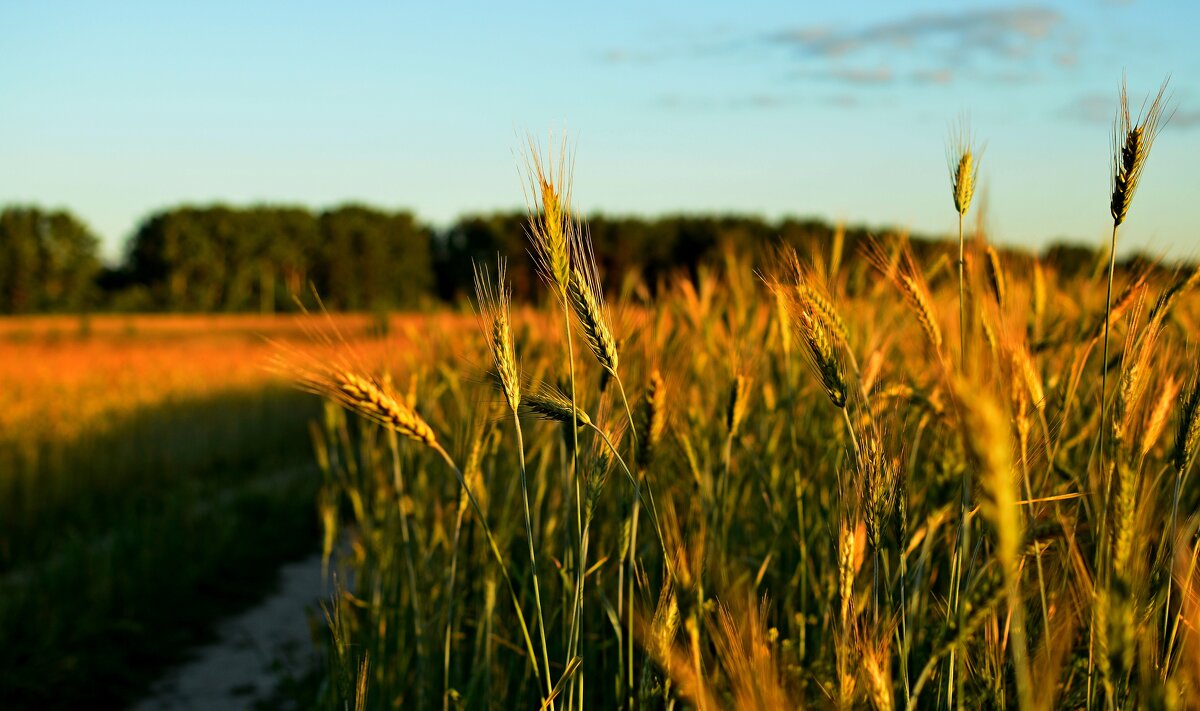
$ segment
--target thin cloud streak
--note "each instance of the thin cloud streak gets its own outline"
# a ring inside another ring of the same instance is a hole
[[[1047,40],[1063,22],[1063,16],[1055,10],[1042,7],[987,10],[974,10],[958,13],[921,14],[898,20],[879,23],[847,31],[837,31],[826,28],[805,27],[769,35],[766,39],[770,42],[794,48],[803,55],[828,59],[845,57],[862,51],[882,48],[914,52],[924,51],[939,44],[948,45],[951,50],[965,53],[982,52],[1005,58],[1026,57],[1034,47]]]

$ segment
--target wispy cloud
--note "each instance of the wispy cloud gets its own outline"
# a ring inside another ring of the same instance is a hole
[[[1088,123],[1112,123],[1117,105],[1116,96],[1111,94],[1088,93],[1077,96],[1061,109],[1059,113],[1062,117]]]
[[[904,82],[923,85],[944,85],[952,83],[957,76],[954,70],[949,68],[925,69],[908,72],[898,72],[884,65],[871,68],[843,67],[798,70],[790,75],[798,79],[817,80],[834,84],[838,84],[850,89],[892,85]],[[993,77],[987,77],[988,80],[999,81]],[[978,72],[971,75],[978,77]]]
[[[641,64],[652,63],[664,59],[667,55],[661,52],[639,51],[620,49],[614,49],[599,53],[598,58],[603,62],[615,64]]]
[[[856,108],[863,105],[862,98],[846,92],[837,92],[828,94],[762,93],[750,94],[721,98],[707,96],[672,93],[662,94],[652,101],[652,107],[668,111],[760,111],[789,109],[799,106],[822,106],[838,108]],[[885,106],[893,103],[886,99],[878,99],[870,103],[874,105]]]
[[[888,66],[879,66],[871,68],[840,67],[802,70],[793,73],[793,78],[813,79],[855,86],[873,86],[891,84],[896,78],[894,73]]]
[[[1188,111],[1176,111],[1167,124],[1165,128],[1190,129],[1200,127],[1200,110],[1190,110]]]
[[[770,76],[826,85],[843,100],[821,103],[839,105],[870,103],[884,98],[887,93],[876,89],[906,85],[933,88],[964,82],[997,86],[1028,84],[1059,72],[1075,71],[1084,36],[1057,10],[1045,5],[1023,6],[900,15],[891,19],[823,26],[796,26],[772,33],[741,32],[729,27],[700,36],[656,36],[656,47],[605,52],[600,58],[609,63],[652,64],[667,60],[723,60],[733,54],[743,61],[768,61],[775,66]],[[770,108],[795,105],[795,101],[753,100],[742,99],[714,100],[709,107],[747,107]],[[660,104],[678,108],[678,99],[665,99]]]
[[[798,27],[759,38],[768,46],[784,48],[815,77],[841,79],[848,85],[864,86],[863,76],[873,76],[867,68],[881,61],[892,69],[892,81],[907,80],[921,84],[948,84],[960,77],[970,76],[973,80],[1003,83],[1006,77],[1016,76],[1022,81],[1035,79],[1039,67],[1071,68],[1077,63],[1082,37],[1057,10],[1036,6],[913,15],[864,25],[841,27]]]
[[[889,83],[893,80],[893,72],[887,66],[870,69],[858,69],[854,68],[836,69],[830,71],[830,76],[835,79],[852,84],[867,85]]]
[[[1046,40],[1063,21],[1062,14],[1044,6],[985,10],[969,10],[957,13],[920,14],[897,20],[883,22],[845,30],[815,27],[803,27],[769,35],[768,41],[793,48],[803,56],[826,58],[843,58],[866,50],[887,49],[891,51],[924,52],[934,49],[946,49],[966,55],[980,53],[1006,58],[1026,56],[1036,46]]]
[[[739,34],[730,28],[703,36],[668,38],[667,45],[650,50],[613,49],[599,54],[599,60],[612,63],[633,63],[652,62],[674,57],[711,57],[735,51],[753,50],[755,46],[781,46],[794,50],[800,58],[843,60],[872,51],[887,51],[892,58],[897,51],[926,59],[932,53],[964,60],[977,55],[988,55],[992,58],[1019,59],[1030,55],[1040,46],[1054,42],[1055,60],[1064,64],[1072,63],[1077,38],[1060,31],[1065,22],[1061,13],[1049,7],[1028,6],[1010,8],[967,10],[960,12],[918,14],[854,27],[802,26],[768,34]]]
[[[707,97],[667,93],[656,98],[653,103],[656,108],[673,111],[748,110],[772,110],[788,108],[806,102],[798,96],[773,93],[759,93],[718,99]]]
[[[943,69],[925,70],[921,70],[913,73],[911,77],[915,83],[926,84],[949,84],[954,80],[955,74],[953,70],[948,68]]]

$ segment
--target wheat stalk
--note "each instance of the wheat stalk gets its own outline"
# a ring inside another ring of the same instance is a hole
[[[569,292],[570,302],[590,348],[599,364],[612,376],[616,376],[619,359],[616,343],[611,330],[606,312],[602,305],[602,298],[599,285],[593,273],[585,271],[587,267],[581,268],[577,266],[572,269],[569,284]]]
[[[651,372],[644,398],[639,428],[637,463],[644,468],[651,464],[655,454],[660,447],[666,426],[666,411],[667,389],[660,370],[656,369]]]
[[[1024,605],[1020,598],[1019,566],[1024,544],[1023,520],[1017,504],[1019,500],[1009,427],[1009,422],[994,399],[984,390],[960,380],[956,385],[957,397],[962,409],[963,442],[979,473],[982,492],[981,511],[995,531],[996,542],[995,553],[1005,580],[1012,619],[1012,650],[1018,690],[1022,708],[1029,708],[1031,689],[1024,625]]]
[[[853,589],[855,574],[855,542],[857,525],[854,520],[843,518],[838,538],[837,559],[837,567],[838,593],[840,605],[839,619],[841,630],[847,630],[850,622],[853,606]]]
[[[1176,472],[1182,475],[1194,459],[1200,442],[1200,368],[1198,368],[1187,391],[1180,398],[1179,416],[1172,456],[1172,463]]]
[[[810,311],[823,321],[825,328],[835,335],[843,346],[849,347],[850,341],[848,328],[835,307],[823,294],[811,285],[805,283],[801,283],[796,286],[797,297]]]
[[[1175,477],[1170,518],[1166,534],[1170,541],[1170,560],[1174,561],[1178,537],[1176,524],[1183,480],[1195,457],[1197,449],[1200,444],[1200,368],[1195,368],[1187,389],[1179,397],[1179,416],[1171,458],[1171,462]],[[1170,624],[1171,607],[1170,602],[1171,588],[1168,584],[1164,615],[1163,637],[1173,640],[1176,627]],[[1168,627],[1172,628],[1169,637],[1167,631]],[[1170,642],[1166,651],[1170,653]]]
[[[977,151],[968,121],[961,116],[956,126],[952,129],[947,148],[947,160],[951,183],[953,204],[957,213],[962,216],[966,215],[970,207],[975,190],[979,168]]]
[[[299,374],[301,387],[315,394],[330,398],[350,410],[405,437],[430,447],[439,447],[436,435],[424,419],[402,399],[394,396],[386,386],[378,380],[346,370],[332,368],[324,371],[303,372]]]
[[[436,437],[432,429],[410,404],[392,394],[389,385],[345,368],[319,364],[294,364],[292,374],[299,388],[327,398],[399,435],[428,447],[442,458],[454,473],[481,525],[493,556],[507,584],[525,644],[525,650],[535,676],[550,689],[551,679],[544,678],[516,589],[486,517],[465,475]],[[393,470],[399,471],[399,455],[394,436],[392,442]]]
[[[530,136],[526,157],[528,231],[537,270],[562,307],[564,331],[566,340],[570,395],[562,421],[573,421],[579,426],[571,427],[571,477],[576,482],[575,511],[577,538],[581,547],[575,553],[583,558],[583,502],[577,486],[580,478],[578,429],[583,425],[579,417],[575,372],[575,362],[568,296],[570,288],[573,247],[580,227],[572,215],[570,205],[570,188],[573,169],[564,132],[556,161],[552,148],[544,157]],[[571,613],[571,631],[568,643],[568,657],[575,658],[578,648],[577,627],[581,610],[575,608]],[[571,678],[566,708],[573,708],[577,689],[581,693],[582,675],[582,670]],[[539,407],[548,406],[539,416],[554,418],[552,414],[559,403],[543,401],[532,405],[531,411],[538,413]],[[576,588],[581,591],[583,586],[583,569],[576,570]]]
[[[1131,428],[1134,415],[1140,403],[1146,388],[1150,367],[1150,362],[1161,329],[1152,326],[1133,344],[1133,328],[1128,340],[1130,341],[1124,352],[1133,354],[1131,358],[1123,358],[1123,367],[1112,414],[1113,443],[1119,447],[1124,444]]]
[[[521,400],[518,369],[514,352],[509,307],[510,292],[505,279],[505,261],[500,258],[497,267],[497,282],[493,287],[486,272],[475,268],[476,290],[488,346],[493,358],[505,396],[513,417],[521,476],[522,501],[530,567],[545,676],[548,685],[551,678],[549,657],[533,533],[522,430],[518,412]],[[547,704],[550,710],[554,711],[553,688],[548,689]]]
[[[570,211],[570,190],[573,162],[564,132],[559,150],[548,149],[545,156],[531,136],[525,156],[527,181],[528,232],[537,269],[550,288],[562,299],[569,289],[571,262],[572,236],[579,229]]]
[[[598,270],[589,235],[584,229],[574,234],[573,260],[568,291],[570,303],[583,331],[589,347],[606,376],[612,378],[617,383],[635,445],[637,436],[633,415],[618,371],[619,357],[616,340],[613,335],[608,312],[604,300]],[[602,379],[601,390],[605,386]]]
[[[986,260],[988,282],[998,305],[1002,311],[1006,308],[1007,287],[1006,280],[1000,257],[996,249],[990,243],[986,248],[987,262]]]
[[[1157,443],[1165,429],[1167,421],[1180,389],[1180,385],[1174,376],[1168,376],[1161,388],[1144,426],[1139,447],[1139,458],[1145,459]]]
[[[899,290],[909,308],[913,312],[926,336],[927,340],[940,357],[943,340],[942,335],[925,280],[915,263],[906,242],[902,239],[897,245],[894,255],[889,256],[877,241],[871,240],[864,251],[865,258]]]
[[[846,407],[847,385],[841,358],[844,330],[837,329],[840,319],[830,303],[821,298],[812,298],[817,293],[797,284],[795,297],[787,301],[793,326],[798,332],[803,346],[801,350],[806,363],[821,383],[834,406],[840,409]],[[774,281],[769,287],[777,293],[785,293],[786,287]]]
[[[909,274],[901,274],[898,278],[904,295],[916,315],[921,326],[930,344],[936,351],[940,351],[943,340],[939,326],[926,289],[916,276]]]
[[[1154,98],[1136,119],[1130,114],[1126,84],[1122,80],[1117,114],[1114,120],[1112,136],[1112,191],[1110,210],[1115,226],[1122,224],[1126,217],[1143,172],[1152,145],[1165,122],[1164,115],[1166,108],[1165,94],[1169,79],[1163,82]]]
[[[473,263],[477,300],[479,304],[479,314],[503,393],[511,410],[515,411],[519,408],[521,397],[517,364],[513,344],[510,311],[510,291],[505,279],[506,264],[503,258],[498,258],[496,284],[491,283],[486,267],[482,268]]]
[[[526,395],[522,401],[522,408],[531,414],[545,420],[567,424],[574,420],[576,426],[580,428],[590,425],[592,421],[582,409],[575,407],[567,396],[551,386],[544,384],[535,391]]]
[[[966,306],[964,273],[965,259],[964,219],[968,211],[974,194],[978,170],[978,161],[968,121],[965,117],[960,117],[957,127],[952,131],[947,150],[947,160],[950,173],[953,203],[958,217],[958,258],[957,262],[959,298],[960,360],[965,363],[966,349]]]
[[[1100,394],[1101,420],[1098,437],[1102,465],[1104,453],[1105,420],[1111,308],[1118,228],[1124,221],[1139,183],[1151,148],[1164,123],[1165,94],[1169,79],[1164,81],[1149,107],[1135,119],[1130,115],[1126,85],[1123,79],[1120,90],[1117,114],[1113,124],[1111,173],[1112,183],[1110,210],[1113,219],[1105,309],[1101,390]]]
[[[748,408],[748,398],[749,378],[739,372],[733,380],[729,389],[725,418],[726,429],[729,438],[736,438],[743,422]]]
[[[862,654],[862,667],[866,678],[867,695],[876,711],[893,711],[894,703],[890,665],[889,661],[890,655],[884,644],[875,649],[863,649]]]

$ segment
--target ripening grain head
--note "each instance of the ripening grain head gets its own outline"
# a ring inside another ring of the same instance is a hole
[[[832,404],[839,409],[846,406],[847,386],[842,349],[846,346],[844,327],[836,311],[828,301],[820,298],[803,284],[790,285],[772,281],[769,286],[776,294],[784,299],[792,327],[798,335],[801,345],[800,351],[806,364],[822,385]]]
[[[921,271],[917,266],[906,240],[901,240],[893,254],[888,254],[879,242],[871,239],[864,250],[864,256],[870,264],[894,284],[917,319],[929,343],[935,351],[940,353],[943,339],[929,288]]]
[[[650,464],[660,446],[666,426],[666,411],[667,389],[660,371],[656,368],[650,376],[643,402],[639,423],[639,434],[637,438],[638,453],[637,462],[644,467]]]
[[[749,388],[749,378],[740,372],[733,380],[730,386],[726,410],[726,427],[730,438],[736,437],[745,418],[748,406]]]
[[[1174,376],[1168,376],[1161,386],[1152,408],[1146,420],[1140,440],[1139,453],[1141,457],[1146,457],[1152,450],[1163,433],[1167,421],[1180,389],[1180,385]]]
[[[986,262],[988,282],[998,306],[1001,310],[1005,309],[1007,301],[1007,283],[999,253],[990,243],[986,248]]]
[[[1172,456],[1172,463],[1177,472],[1182,474],[1192,462],[1200,445],[1200,367],[1194,370],[1189,387],[1180,397],[1179,417]]]
[[[528,188],[526,196],[529,223],[528,230],[537,271],[561,299],[567,294],[570,287],[573,240],[578,228],[570,209],[571,179],[573,166],[564,132],[558,151],[551,147],[543,152],[531,136],[528,141],[528,149],[525,157]]]
[[[855,479],[868,540],[874,550],[878,550],[882,545],[882,533],[895,510],[898,480],[896,463],[885,451],[885,446],[877,426],[871,421],[867,421],[860,428],[859,445],[854,454],[856,474]]]
[[[1112,193],[1110,209],[1115,225],[1121,225],[1125,219],[1137,188],[1152,145],[1164,123],[1165,97],[1168,80],[1164,81],[1148,108],[1143,105],[1143,110],[1134,118],[1130,113],[1125,82],[1121,85],[1117,114],[1114,120],[1111,174],[1112,182]]]
[[[522,406],[524,410],[541,419],[563,423],[570,423],[573,419],[578,427],[583,427],[591,424],[591,420],[583,410],[573,406],[571,400],[557,389],[544,384],[533,392],[526,395],[522,400]]]
[[[439,446],[434,432],[421,416],[402,398],[395,395],[391,387],[378,379],[335,367],[296,372],[296,381],[301,388],[337,402],[344,407],[403,436],[431,447]]]
[[[575,237],[572,253],[574,263],[571,267],[567,292],[572,309],[575,314],[590,349],[603,369],[612,376],[617,378],[618,352],[602,290],[596,265],[589,238],[582,233]]]
[[[969,209],[974,194],[978,171],[979,155],[974,143],[968,122],[963,117],[952,131],[947,150],[947,161],[950,175],[954,207],[959,214],[965,216]]]
[[[891,670],[891,655],[888,645],[888,638],[884,637],[881,643],[869,644],[864,641],[859,645],[863,672],[866,682],[867,695],[875,711],[892,711],[895,706],[894,701],[893,680]]]
[[[492,283],[486,268],[475,265],[475,284],[480,318],[501,386],[510,408],[515,412],[520,404],[520,387],[513,342],[510,312],[510,291],[505,281],[506,263],[501,257],[498,261],[496,283]]]
[[[1112,428],[1115,442],[1122,445],[1131,433],[1131,427],[1144,395],[1151,372],[1151,360],[1156,351],[1156,345],[1161,329],[1154,327],[1152,323],[1135,341],[1135,329],[1131,329],[1127,339],[1121,377],[1117,391],[1117,398],[1114,406]]]

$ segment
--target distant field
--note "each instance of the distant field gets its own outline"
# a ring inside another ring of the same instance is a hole
[[[287,346],[320,358],[325,349],[313,333],[338,331],[366,363],[386,363],[425,326],[424,318],[350,315],[297,317],[137,315],[0,318],[0,639],[0,688],[7,690],[5,702],[70,707],[82,698],[97,699],[90,684],[105,679],[101,700],[116,703],[137,691],[158,656],[175,654],[224,606],[252,597],[281,560],[316,549],[315,493],[319,477],[313,464],[309,422],[321,418],[318,400],[290,388],[271,367],[272,357]]]
[[[279,385],[280,379],[267,368],[275,348],[270,341],[306,342],[305,328],[326,328],[324,317],[150,316],[61,316],[0,319],[0,432],[8,433],[3,439],[39,437],[68,437],[113,427],[118,417],[148,407],[206,397],[231,390],[251,391]],[[360,340],[379,326],[377,318],[350,315],[337,317],[333,324],[350,340]]]

